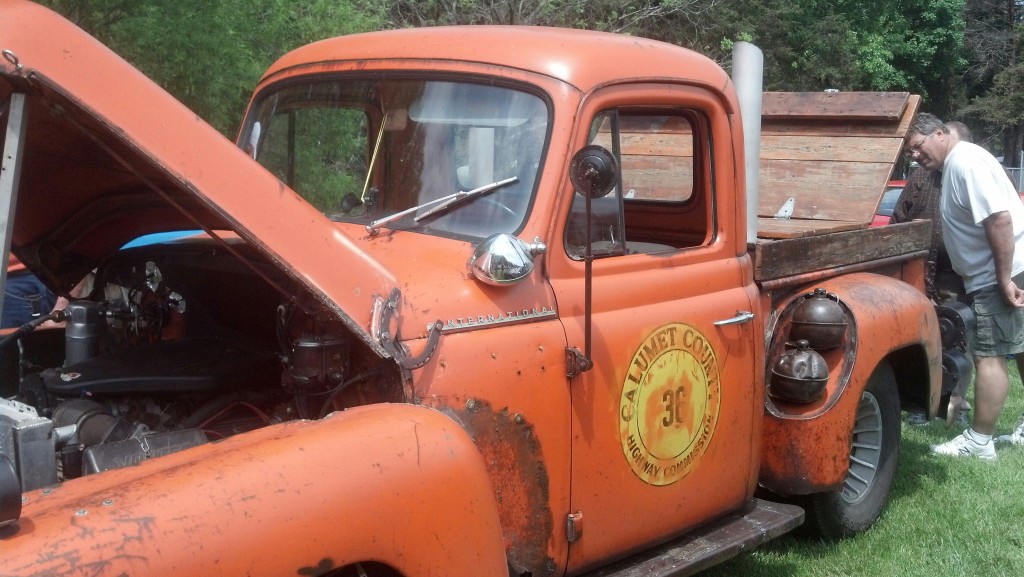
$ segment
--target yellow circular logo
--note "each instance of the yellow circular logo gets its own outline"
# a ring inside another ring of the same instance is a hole
[[[634,354],[623,384],[619,411],[621,441],[625,456],[633,472],[646,483],[658,486],[669,485],[679,480],[695,468],[714,434],[720,407],[720,376],[716,357],[709,341],[695,327],[680,323],[673,323],[661,327],[649,335]]]

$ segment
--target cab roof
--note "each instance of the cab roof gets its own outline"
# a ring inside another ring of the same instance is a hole
[[[416,28],[373,32],[337,37],[316,42],[291,51],[272,65],[263,77],[263,83],[274,80],[276,75],[299,68],[319,68],[343,61],[436,60],[467,63],[467,68],[477,65],[497,66],[534,72],[568,83],[585,92],[604,84],[641,79],[647,81],[683,81],[724,91],[731,83],[730,78],[714,61],[691,50],[654,40],[594,31],[532,26],[502,26],[481,25]]]

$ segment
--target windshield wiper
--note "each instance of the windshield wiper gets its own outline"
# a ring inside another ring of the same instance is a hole
[[[515,176],[487,184],[469,191],[459,191],[412,207],[373,221],[365,227],[370,236],[379,233],[381,226],[401,218],[406,215],[432,205],[437,205],[422,214],[415,217],[414,221],[418,222],[422,220],[442,213],[472,199],[497,189],[501,187],[519,181]]]

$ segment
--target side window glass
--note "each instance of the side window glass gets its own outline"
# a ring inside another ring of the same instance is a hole
[[[591,122],[589,143],[604,146],[618,159],[621,174],[618,186],[606,196],[592,201],[590,228],[590,249],[595,257],[663,252],[704,245],[711,240],[712,220],[709,170],[710,150],[707,124],[699,113],[685,110],[655,108],[651,109],[616,109],[602,112]],[[586,249],[585,199],[577,193],[567,225],[565,243],[568,254],[575,259],[583,259]]]

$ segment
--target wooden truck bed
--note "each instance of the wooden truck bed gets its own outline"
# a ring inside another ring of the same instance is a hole
[[[903,139],[921,98],[904,92],[803,92],[799,93],[765,93],[763,102],[757,238],[752,244],[756,280],[763,281],[804,274],[816,270],[908,255],[928,249],[930,223],[922,222],[896,226],[869,228],[893,169],[901,155]],[[793,200],[789,218],[777,217],[789,199]]]

